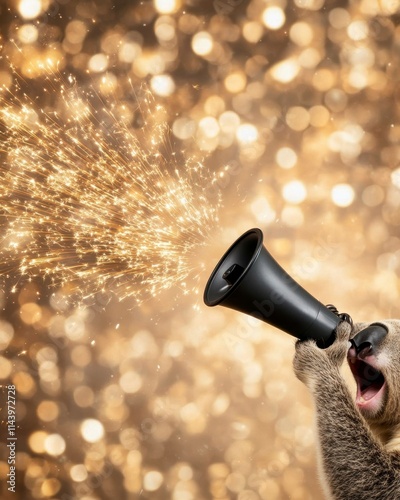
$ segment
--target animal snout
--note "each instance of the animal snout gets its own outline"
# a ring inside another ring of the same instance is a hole
[[[381,324],[371,324],[366,328],[357,333],[351,340],[352,345],[355,348],[356,354],[360,359],[364,359],[368,356],[375,354],[376,350],[382,342],[388,332],[387,328]]]

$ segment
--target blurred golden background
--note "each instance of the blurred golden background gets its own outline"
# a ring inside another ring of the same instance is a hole
[[[0,447],[1,498],[85,500],[109,499],[238,500],[319,500],[323,496],[317,481],[311,399],[291,370],[295,339],[255,320],[223,308],[207,309],[202,302],[202,290],[211,271],[226,248],[244,231],[255,226],[263,229],[266,247],[282,266],[322,303],[332,303],[359,322],[398,316],[400,249],[398,229],[400,223],[399,0],[209,0],[112,1],[108,0],[5,0],[0,5],[0,78],[2,113],[0,121],[2,264],[0,359],[2,437]],[[17,493],[7,491],[7,388],[12,383],[17,389]],[[126,186],[113,196],[122,200],[118,212],[107,197],[108,167],[118,176],[120,166],[110,152],[127,151],[130,137],[137,137],[138,165],[131,171],[128,161],[121,166]],[[95,95],[113,111],[111,123],[98,138],[96,126],[86,119],[86,99],[96,113]],[[38,180],[54,162],[59,170],[58,186],[48,194]],[[78,212],[65,215],[71,240],[56,233],[64,225],[60,199],[69,209],[76,194]],[[15,253],[27,251],[34,270],[24,276],[26,262],[15,267]],[[109,203],[112,207],[118,242],[106,223]],[[88,146],[75,166],[74,145]],[[32,245],[26,234],[36,226],[41,233]],[[106,280],[117,267],[125,280]],[[88,279],[93,292],[71,300],[72,295],[87,289]],[[144,120],[139,111],[148,98],[150,110]],[[180,185],[181,206],[177,209],[175,184]],[[68,81],[81,100],[70,99]],[[104,259],[90,260],[91,253],[103,253]],[[76,174],[72,191],[67,172]],[[58,235],[57,245],[50,246],[52,232]],[[168,144],[161,163],[157,152]],[[57,117],[40,129],[39,121]],[[141,230],[147,238],[139,251]]]

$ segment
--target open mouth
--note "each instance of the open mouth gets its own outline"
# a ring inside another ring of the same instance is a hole
[[[384,376],[381,372],[366,362],[358,358],[349,356],[349,365],[357,384],[357,388],[356,403],[360,409],[371,410],[378,410],[382,403],[384,391],[386,385]]]

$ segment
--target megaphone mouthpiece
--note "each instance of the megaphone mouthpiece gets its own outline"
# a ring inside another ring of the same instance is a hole
[[[207,283],[204,294],[204,301],[206,305],[211,306],[220,305],[237,310],[255,317],[282,330],[299,339],[314,338],[320,347],[326,347],[334,341],[336,328],[342,319],[330,309],[319,302],[290,277],[263,246],[263,235],[261,229],[255,228],[246,232],[236,240],[221,258],[211,275]]]
[[[224,273],[222,276],[225,281],[230,285],[234,285],[238,279],[239,279],[242,274],[244,270],[244,268],[237,264],[234,264],[228,268]]]

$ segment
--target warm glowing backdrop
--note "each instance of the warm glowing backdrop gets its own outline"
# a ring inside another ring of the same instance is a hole
[[[222,308],[206,309],[201,296],[205,281],[224,250],[244,231],[255,226],[262,228],[267,248],[288,272],[319,299],[349,313],[357,321],[399,316],[400,216],[399,28],[400,0],[335,1],[331,0],[160,0],[149,1],[71,0],[7,0],[0,5],[0,227],[1,284],[0,359],[2,437],[0,447],[1,498],[43,499],[278,500],[319,500],[310,398],[291,370],[294,339],[264,324]],[[17,386],[17,494],[7,493],[6,398],[8,383]]]

